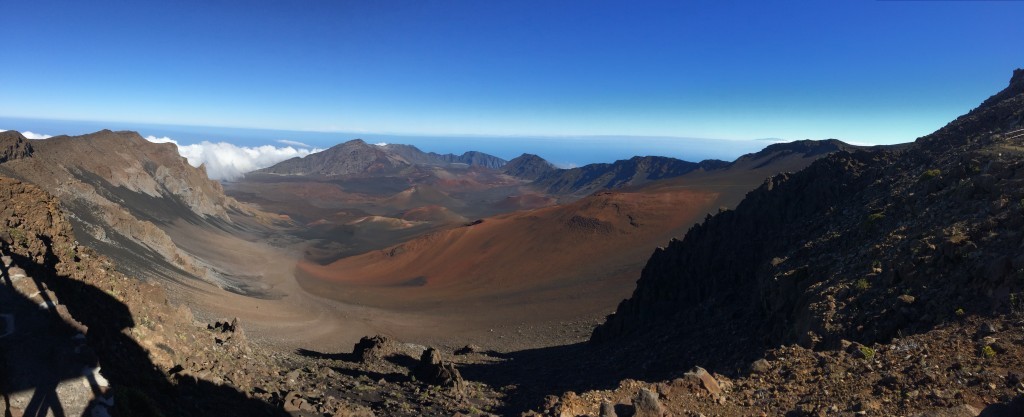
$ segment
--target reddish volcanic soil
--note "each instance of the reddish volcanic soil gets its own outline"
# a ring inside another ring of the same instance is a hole
[[[596,320],[606,314],[623,298],[629,295],[639,272],[654,246],[682,233],[691,225],[718,206],[720,194],[703,190],[677,190],[657,193],[601,193],[567,205],[513,213],[486,219],[480,223],[435,232],[392,247],[342,259],[327,265],[304,261],[299,263],[296,272],[300,283],[307,291],[351,304],[444,318],[448,328],[463,338],[486,346],[492,328],[510,325],[525,326],[527,332],[535,326],[578,320]],[[547,342],[522,340],[527,343]]]

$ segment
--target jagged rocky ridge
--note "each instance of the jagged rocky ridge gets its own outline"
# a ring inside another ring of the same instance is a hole
[[[845,339],[869,343],[925,331],[960,314],[997,314],[1019,309],[1024,283],[1024,258],[1021,254],[1024,199],[1024,71],[1016,70],[1009,87],[964,116],[907,147],[868,151],[838,152],[797,173],[778,175],[750,194],[734,211],[723,212],[692,228],[684,238],[656,251],[646,266],[632,296],[592,334],[595,343],[668,334],[680,344],[716,333],[742,334],[753,347],[797,343],[808,347],[835,348]],[[756,347],[728,352],[733,358],[757,353]]]

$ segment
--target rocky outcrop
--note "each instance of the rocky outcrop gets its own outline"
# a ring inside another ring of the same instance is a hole
[[[1013,81],[1011,87],[935,133],[907,147],[835,153],[797,173],[776,176],[749,194],[735,210],[723,212],[692,228],[684,238],[656,251],[648,262],[631,298],[622,302],[614,315],[593,332],[594,343],[669,334],[676,344],[733,333],[749,344],[747,352],[757,352],[759,347],[797,342],[806,347],[838,347],[843,338],[868,343],[924,331],[959,314],[992,314],[1009,311],[1024,289],[1017,273],[1024,261],[1014,250],[1024,243],[1022,211],[1024,171],[1024,134],[1024,94]]]
[[[386,336],[381,335],[377,335],[372,337],[368,336],[363,336],[353,349],[353,356],[361,362],[369,362],[382,360],[398,351],[395,341]]]
[[[26,158],[32,155],[33,149],[28,140],[18,132],[14,131],[4,131],[0,133],[0,163],[15,159]]]
[[[466,389],[466,384],[458,370],[451,362],[443,361],[439,351],[433,348],[429,348],[423,351],[419,363],[413,371],[413,374],[417,380],[428,384],[451,388],[455,393],[463,393]]]

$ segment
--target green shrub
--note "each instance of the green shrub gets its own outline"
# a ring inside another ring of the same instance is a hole
[[[941,175],[941,170],[937,169],[929,169],[931,170],[927,170],[922,173],[919,179],[922,181],[928,180],[932,179]]]
[[[982,348],[981,352],[985,358],[992,358],[996,356],[996,352],[995,351],[990,345],[987,345]]]
[[[12,240],[11,243],[17,246],[27,246],[28,240],[24,230],[17,228],[8,228],[8,233]]]
[[[860,278],[854,283],[854,287],[859,290],[863,291],[868,289],[872,287],[869,281],[865,278]]]
[[[865,346],[861,346],[860,345],[859,350],[866,360],[869,361],[873,360],[873,359],[875,355],[875,350],[869,347]]]

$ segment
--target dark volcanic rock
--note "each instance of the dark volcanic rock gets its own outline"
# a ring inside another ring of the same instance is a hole
[[[413,371],[413,374],[418,380],[428,384],[442,386],[451,388],[456,392],[463,392],[466,386],[462,376],[452,363],[441,360],[440,352],[433,348],[428,348],[423,353],[419,363]]]
[[[16,131],[5,131],[0,133],[0,164],[10,160],[30,157],[33,151],[33,147],[25,137]]]
[[[701,344],[726,337],[733,344],[751,348],[729,352],[704,348],[706,359],[748,364],[763,347],[793,343],[820,348],[838,347],[841,339],[855,340],[868,345],[889,340],[898,334],[916,334],[964,313],[985,314],[1010,313],[1012,295],[1024,292],[1024,284],[1009,266],[1023,240],[1021,215],[1024,175],[1024,90],[1018,70],[1010,87],[938,131],[904,147],[835,152],[797,173],[777,175],[747,195],[735,210],[722,212],[694,227],[682,238],[654,252],[644,269],[631,298],[622,302],[614,314],[593,332],[592,341],[639,340],[656,335],[676,341],[664,346],[686,346],[698,352]]]
[[[636,396],[633,400],[633,405],[635,409],[634,417],[661,417],[665,414],[665,410],[659,400],[659,397],[657,393],[642,387],[638,392]]]
[[[397,349],[393,340],[387,336],[378,335],[371,337],[364,337],[354,346],[353,355],[359,360],[363,362],[373,361],[382,359],[394,353]]]

